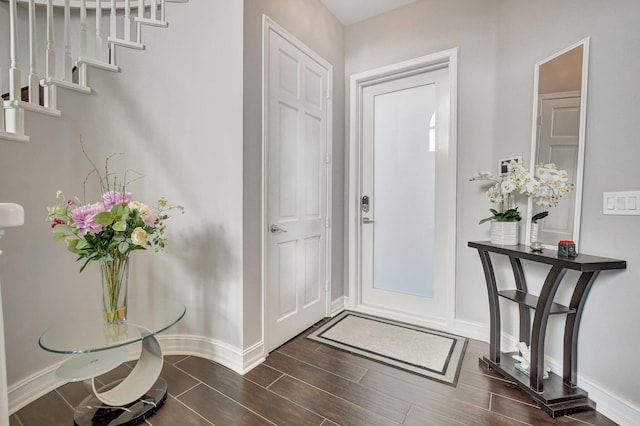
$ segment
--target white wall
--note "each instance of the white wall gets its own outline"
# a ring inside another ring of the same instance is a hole
[[[591,40],[584,191],[580,250],[586,253],[628,260],[626,272],[602,272],[591,291],[582,320],[579,344],[579,385],[589,390],[603,412],[622,424],[637,424],[640,419],[640,395],[637,390],[640,374],[632,365],[640,348],[636,330],[638,321],[636,304],[640,297],[636,264],[640,258],[636,243],[640,238],[638,217],[602,216],[602,191],[638,190],[640,170],[636,165],[640,150],[637,139],[640,123],[636,118],[639,109],[640,39],[636,18],[640,15],[640,3],[633,0],[616,0],[606,3],[596,0],[541,0],[525,2],[511,0],[455,1],[423,0],[346,28],[346,76],[366,70],[453,47],[459,46],[457,237],[456,322],[460,330],[484,329],[487,339],[488,304],[482,268],[476,251],[466,247],[469,240],[488,240],[489,225],[478,225],[478,220],[486,216],[490,205],[477,183],[467,180],[477,170],[496,170],[498,159],[522,154],[526,165],[529,161],[533,96],[533,67],[536,62],[588,36]],[[547,356],[561,361],[564,318],[552,318],[547,337]],[[504,303],[503,331],[517,337],[515,307]],[[530,290],[538,292],[546,271],[527,262]],[[508,284],[513,280],[508,261],[495,260],[496,274]],[[560,301],[568,303],[572,287],[563,283],[558,295]],[[564,280],[570,282],[578,277],[570,272]]]
[[[211,349],[217,341],[238,352],[242,349],[242,42],[243,2],[210,0],[168,5],[167,17],[171,23],[168,29],[146,27],[144,31],[145,52],[118,48],[119,75],[92,69],[89,79],[95,93],[88,96],[59,90],[59,107],[63,112],[62,118],[41,117],[27,112],[27,128],[32,140],[27,145],[0,140],[0,200],[17,202],[25,206],[26,226],[5,236],[1,242],[6,254],[0,258],[5,321],[9,385],[16,386],[62,359],[38,348],[38,336],[54,321],[81,304],[98,304],[99,277],[94,267],[78,274],[79,265],[62,244],[53,241],[49,224],[45,222],[46,206],[55,204],[55,190],[62,189],[68,195],[82,195],[82,183],[90,168],[82,156],[79,143],[81,134],[89,153],[99,163],[109,153],[122,152],[127,154],[114,160],[114,170],[129,168],[144,174],[145,178],[129,186],[136,196],[152,204],[160,195],[185,206],[186,214],[173,216],[168,222],[168,253],[139,252],[132,256],[131,297],[152,302],[157,297],[170,297],[182,301],[187,307],[186,318],[165,334],[199,338]],[[7,3],[0,2],[0,12],[6,13]]]

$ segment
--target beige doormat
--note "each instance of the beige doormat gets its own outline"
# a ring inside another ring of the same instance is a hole
[[[464,337],[430,329],[359,313],[344,311],[317,330],[307,336],[307,338],[368,358],[455,386],[457,381],[467,341]]]

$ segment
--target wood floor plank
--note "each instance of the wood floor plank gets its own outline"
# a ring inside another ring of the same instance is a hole
[[[409,403],[393,396],[379,391],[375,388],[363,386],[296,359],[283,354],[278,351],[269,355],[264,363],[273,368],[331,394],[399,423],[403,421],[410,407]]]
[[[451,420],[451,424],[461,423],[468,426],[510,426],[523,424],[516,420],[488,410],[463,402],[465,401],[447,398],[433,398],[425,401],[418,407],[416,407],[416,412],[420,413],[419,418],[425,419],[424,424],[430,424],[428,421],[433,414],[438,419],[447,418]],[[422,409],[419,412],[418,408]]]
[[[73,407],[78,406],[86,397],[90,395],[90,391],[83,382],[70,382],[58,388],[57,390],[64,399]]]
[[[434,381],[420,376],[421,382],[408,382],[404,376],[400,377],[396,374],[391,375],[372,370],[371,369],[359,383],[371,389],[380,389],[380,391],[417,405],[427,407],[433,399],[446,399],[463,401],[468,404],[484,409],[489,409],[491,393],[478,389],[472,388],[463,384],[459,384],[455,387],[440,383]]]
[[[181,395],[178,399],[206,419],[216,425],[253,425],[257,426],[274,424],[254,413],[236,402],[203,384],[199,384],[194,388]]]
[[[266,388],[267,387],[280,377],[282,376],[282,373],[267,366],[263,364],[260,364],[244,375],[245,378],[254,382]]]
[[[411,408],[403,424],[406,426],[423,426],[428,424],[430,426],[464,426],[464,423],[459,422],[454,419],[448,418],[414,405]]]
[[[349,380],[356,382],[360,380],[367,370],[366,368],[357,365],[346,360],[346,358],[341,356],[336,356],[335,352],[322,352],[315,350],[318,346],[318,343],[305,338],[293,339],[289,344],[279,348],[277,352],[282,353],[305,362]]]
[[[270,386],[270,389],[277,394],[313,411],[322,416],[340,425],[367,426],[387,426],[399,424],[336,396],[321,390],[308,384],[289,376],[285,375]]]
[[[168,392],[170,395],[177,396],[198,384],[198,380],[187,374],[172,364],[165,362],[162,369],[160,376],[168,382]]]
[[[585,412],[573,414],[568,417],[570,417],[584,422],[591,425],[598,426],[618,426],[618,424],[609,419],[602,414],[594,410],[590,410]]]
[[[500,377],[486,375],[466,370],[461,372],[458,381],[458,385],[462,384],[482,390],[500,395],[526,403],[534,404],[533,400],[523,391],[519,389],[516,385],[509,381],[504,380]]]
[[[178,364],[179,368],[191,374],[196,375],[206,384],[247,408],[278,425],[290,425],[301,426],[305,425],[316,426],[320,425],[324,419],[316,414],[280,397],[269,390],[248,380],[226,368],[207,360],[192,357]]]
[[[22,426],[34,426],[70,424],[73,420],[73,410],[56,391],[52,391],[15,413],[16,417]]]
[[[168,396],[162,408],[156,412],[153,416],[147,419],[147,424],[154,426],[174,426],[178,425],[183,426],[199,426],[212,425],[214,424],[202,417],[179,401],[172,396]]]

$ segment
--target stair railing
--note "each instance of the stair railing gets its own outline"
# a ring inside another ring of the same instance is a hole
[[[185,3],[189,0],[0,0],[9,3],[9,20],[10,34],[8,78],[9,86],[8,98],[0,104],[0,139],[28,142],[29,138],[25,133],[25,110],[53,116],[61,116],[57,103],[57,91],[59,87],[84,93],[91,93],[87,77],[89,66],[119,73],[115,55],[116,46],[143,50],[141,26],[148,25],[167,27],[165,12],[166,3]],[[40,78],[38,71],[36,21],[38,7],[46,7],[46,45],[44,57],[44,77]],[[28,68],[28,99],[23,100],[19,50],[23,46],[29,46]],[[19,42],[18,17],[20,3],[25,4],[28,15],[28,40]],[[63,8],[63,41],[57,46],[54,31],[57,16],[55,8]],[[92,9],[95,14],[95,38],[92,52],[88,52],[89,32],[87,15]],[[103,9],[108,9],[108,34],[106,41],[103,37]],[[72,11],[78,12],[77,28],[72,28]],[[78,46],[72,46],[72,34],[78,34]],[[2,94],[2,62],[0,57],[0,94]],[[61,59],[61,75],[57,70],[57,59]],[[73,68],[78,67],[78,77],[74,78]],[[44,90],[44,100],[39,95],[41,86]],[[137,8],[137,16],[132,18],[132,10]],[[104,50],[105,45],[109,51],[106,59]],[[117,34],[120,25],[122,37]],[[75,50],[78,59],[73,59]],[[57,53],[60,46],[61,54]]]

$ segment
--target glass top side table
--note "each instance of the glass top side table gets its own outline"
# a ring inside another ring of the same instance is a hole
[[[163,404],[167,394],[167,383],[160,376],[163,363],[163,355],[156,335],[171,327],[184,317],[187,308],[177,302],[166,300],[143,306],[129,305],[127,321],[119,324],[105,324],[100,309],[75,311],[53,324],[40,337],[39,344],[42,349],[53,353],[74,355],[57,367],[56,375],[66,381],[85,381],[92,392],[75,410],[74,419],[76,425],[133,425],[153,414]],[[138,361],[128,376],[121,380],[96,389],[95,377],[112,370],[127,360],[129,353],[127,346],[141,342],[141,351]]]

